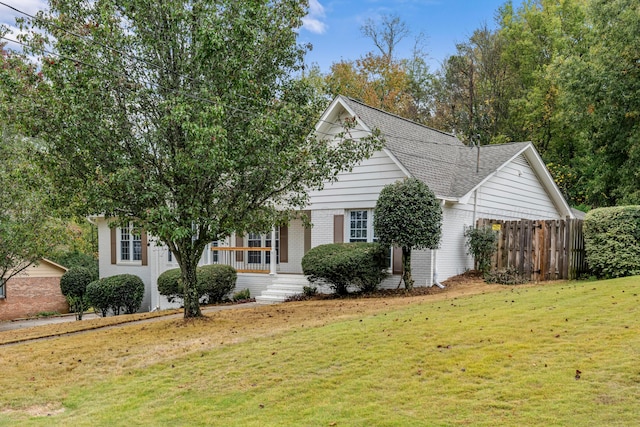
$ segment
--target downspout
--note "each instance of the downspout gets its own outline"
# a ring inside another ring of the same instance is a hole
[[[478,194],[478,189],[474,190],[474,199],[473,216],[473,220],[472,227],[476,227],[477,216],[477,212]]]
[[[428,286],[432,286],[434,285],[441,289],[445,289],[445,286],[441,284],[438,280],[437,273],[437,249],[432,249],[431,252],[431,264],[433,268],[433,280],[431,285],[427,284]],[[444,200],[441,200],[441,208],[444,208],[445,202]]]

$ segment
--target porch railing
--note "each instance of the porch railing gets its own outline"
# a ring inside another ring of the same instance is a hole
[[[212,254],[211,258],[211,263],[229,265],[236,269],[237,272],[244,273],[258,273],[267,274],[271,272],[271,256],[273,256],[271,247],[227,247],[221,246],[217,247],[213,246],[211,248]]]

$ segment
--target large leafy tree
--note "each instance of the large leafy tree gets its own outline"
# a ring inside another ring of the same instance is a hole
[[[504,125],[507,114],[508,96],[507,73],[501,59],[503,50],[503,37],[485,26],[476,30],[468,41],[456,45],[456,54],[448,57],[438,75],[438,79],[435,86],[434,113],[431,124],[439,128],[454,132],[465,142],[473,141],[485,144],[504,142],[510,138],[504,134]]]
[[[306,205],[308,188],[316,188],[379,148],[375,137],[354,141],[346,131],[330,142],[312,132],[321,101],[305,79],[294,78],[301,68],[306,47],[296,44],[296,32],[306,11],[306,0],[260,0],[241,2],[234,0],[189,0],[161,2],[138,0],[50,1],[50,9],[26,23],[45,33],[46,44],[35,30],[30,39],[28,53],[39,55],[44,76],[34,99],[30,130],[45,142],[44,158],[66,200],[60,200],[84,213],[100,213],[123,222],[132,221],[167,245],[180,265],[185,291],[185,318],[201,316],[196,281],[196,265],[207,242],[250,230],[265,231],[293,210]]]
[[[586,21],[583,25],[584,38],[576,41],[579,48],[557,63],[555,68],[559,83],[564,88],[562,99],[565,123],[572,131],[572,145],[583,148],[578,154],[586,153],[586,158],[577,163],[580,178],[583,182],[585,204],[593,206],[609,206],[640,203],[640,127],[640,45],[637,38],[640,33],[640,3],[632,0],[591,0],[586,9]]]
[[[408,58],[401,58],[396,55],[397,46],[412,33],[407,24],[396,15],[383,15],[376,21],[368,19],[361,28],[362,34],[371,40],[377,50],[367,53],[355,60],[342,60],[333,64],[326,78],[327,91],[332,95],[340,94],[358,99],[369,105],[422,123],[427,122],[431,114],[431,99],[432,75],[425,60],[426,55],[423,48],[423,33],[416,35],[412,56]]]
[[[1,127],[0,133],[0,286],[12,277],[21,273],[30,266],[37,263],[42,257],[50,255],[65,237],[65,229],[60,221],[50,218],[45,201],[48,182],[30,159],[33,154],[33,144],[30,140],[17,136],[5,127]]]
[[[402,116],[407,116],[412,108],[412,99],[410,91],[410,79],[405,64],[400,61],[395,61],[384,55],[377,55],[369,53],[353,62],[344,60],[333,64],[330,72],[326,78],[328,90],[331,95],[344,95],[360,100],[368,105]]]
[[[434,249],[438,247],[441,235],[442,209],[434,194],[425,183],[415,178],[410,178],[385,186],[382,190],[377,201],[374,213],[374,230],[380,244],[387,246],[396,246],[402,248],[403,280],[407,290],[413,289],[414,281],[411,274],[411,255],[412,249]]]

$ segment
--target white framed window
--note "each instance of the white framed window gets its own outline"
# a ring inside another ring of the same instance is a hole
[[[272,246],[271,233],[262,234],[254,233],[249,233],[247,237],[247,247],[266,247],[271,248]],[[248,251],[248,257],[247,262],[251,264],[270,264],[271,260],[271,251]],[[276,239],[275,243],[276,255],[276,263],[279,263],[279,245],[280,241],[279,236],[279,230],[276,230]]]
[[[350,242],[373,242],[374,233],[373,228],[373,212],[370,210],[353,210],[349,212],[348,219],[347,240]]]
[[[210,247],[212,263],[217,264],[219,261],[219,251],[215,250],[212,250],[211,248],[220,246],[219,241],[214,241],[210,243]]]
[[[119,228],[118,237],[118,260],[121,262],[141,263],[142,259],[142,241],[140,232],[134,229],[133,224],[130,223],[128,226]]]
[[[2,299],[6,298],[6,280],[4,279],[0,279],[0,299]]]

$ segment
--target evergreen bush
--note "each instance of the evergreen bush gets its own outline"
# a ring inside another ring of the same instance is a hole
[[[594,274],[599,277],[610,278],[620,277],[640,274],[640,206],[623,206],[619,207],[600,208],[592,210],[586,214],[584,222],[584,233],[587,263]]]
[[[233,267],[226,265],[215,264],[198,267],[196,271],[198,290],[198,298],[203,300],[206,303],[213,303],[222,302],[229,293],[235,289],[237,278],[237,272]],[[184,296],[184,289],[181,283],[181,273],[180,269],[172,269],[164,272],[158,277],[158,289],[160,294],[167,297],[168,301],[171,302],[182,300]]]
[[[82,320],[82,313],[89,308],[89,305],[86,296],[87,285],[95,279],[93,272],[87,268],[83,267],[72,267],[63,274],[60,280],[60,286],[62,294],[66,297],[71,309],[76,315],[76,320]]]
[[[127,274],[122,274],[101,279],[90,283],[87,287],[87,298],[96,311],[100,311],[103,317],[107,316],[110,311],[117,316],[122,312],[128,314],[136,313],[139,309],[144,295],[144,284],[138,276]]]
[[[237,277],[237,272],[233,267],[221,264],[213,264],[199,267],[196,271],[199,291],[204,298],[206,303],[217,303],[222,302],[229,293],[235,289]]]
[[[112,304],[112,301],[110,297],[110,290],[108,289],[104,279],[100,279],[92,282],[87,285],[87,299],[89,303],[94,309],[96,313],[100,313],[102,317],[106,317]]]
[[[308,251],[302,259],[302,269],[310,282],[325,281],[337,294],[344,295],[348,293],[350,287],[354,287],[359,290],[365,292],[375,291],[387,273],[387,256],[388,248],[376,243],[337,243],[317,246]]]
[[[183,288],[180,283],[181,277],[181,270],[177,268],[175,269],[171,269],[164,272],[158,277],[157,282],[158,290],[160,294],[166,297],[169,302],[173,302],[177,300],[181,300],[183,297]]]
[[[476,261],[478,270],[484,275],[488,274],[491,268],[491,259],[497,248],[497,244],[498,234],[489,227],[484,227],[476,228],[471,226],[465,230],[464,235],[466,238],[466,244],[468,248],[468,254],[472,255]]]

